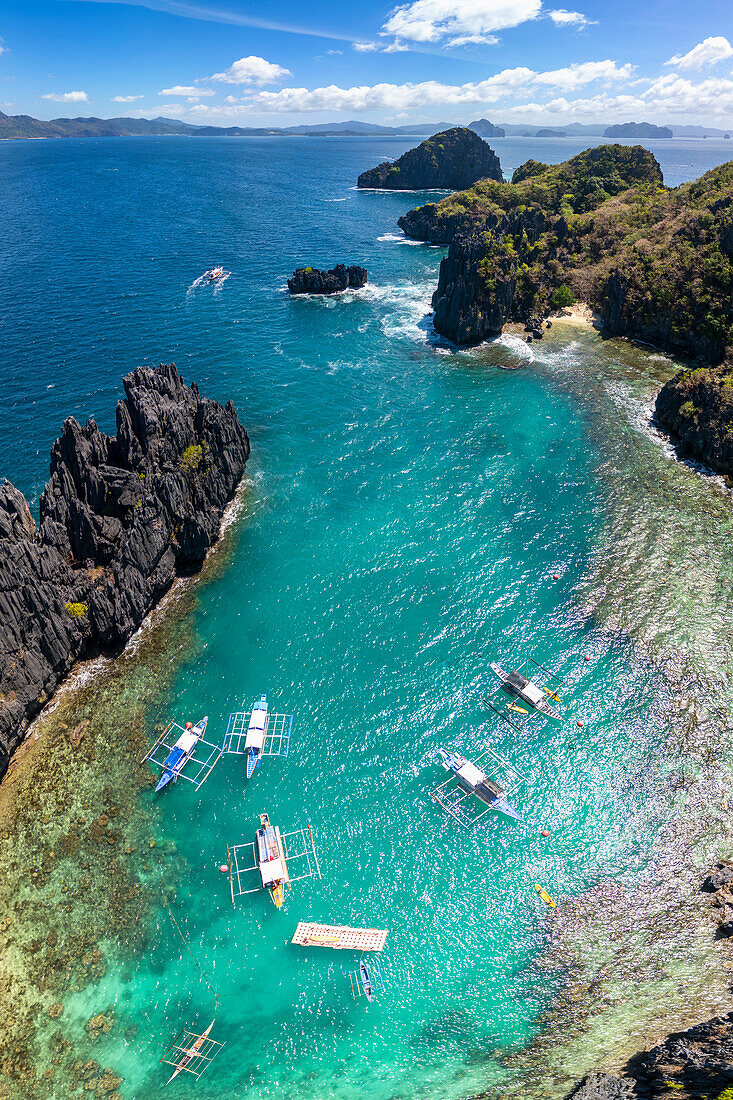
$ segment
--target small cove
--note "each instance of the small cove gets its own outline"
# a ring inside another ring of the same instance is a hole
[[[295,716],[292,758],[272,762],[246,787],[238,760],[224,758],[198,795],[179,785],[156,802],[124,754],[106,775],[90,743],[85,781],[129,820],[130,874],[152,888],[135,935],[119,930],[86,965],[95,982],[59,996],[67,1006],[53,1027],[123,1077],[123,1097],[162,1096],[161,1053],[180,1025],[209,1022],[212,1004],[161,903],[168,896],[199,961],[222,996],[216,1035],[228,1044],[197,1096],[466,1097],[513,1078],[516,1062],[564,985],[566,972],[539,967],[555,937],[531,885],[538,880],[570,904],[609,879],[632,891],[643,883],[662,829],[689,806],[661,778],[711,742],[728,707],[728,668],[711,664],[726,644],[729,500],[718,487],[672,459],[646,427],[644,408],[674,364],[623,344],[560,330],[532,349],[508,339],[460,354],[431,340],[424,318],[442,252],[387,240],[406,197],[354,193],[348,187],[361,160],[376,158],[370,143],[336,143],[326,165],[314,146],[212,143],[232,179],[229,189],[202,203],[201,192],[214,170],[189,143],[150,142],[92,142],[67,161],[61,145],[26,154],[52,194],[87,161],[103,194],[99,210],[125,217],[92,253],[93,289],[83,302],[74,287],[79,260],[99,230],[93,214],[63,262],[51,251],[46,308],[55,343],[22,307],[23,287],[15,287],[14,417],[30,395],[39,431],[26,433],[7,473],[32,495],[40,487],[48,444],[67,411],[110,423],[121,374],[141,360],[171,359],[206,392],[234,399],[252,438],[247,514],[181,620],[139,657],[141,677],[160,680],[148,690],[121,666],[116,696],[93,686],[79,712],[118,732],[134,726],[136,752],[169,716],[204,713],[222,735],[228,713],[262,692]],[[457,834],[425,796],[440,774],[430,754],[444,740],[474,751],[487,739],[526,770],[525,825],[516,830],[493,821],[475,835]],[[325,878],[296,885],[281,914],[263,896],[231,903],[227,881],[217,870],[228,842],[250,839],[263,809],[285,827],[313,823]],[[503,741],[481,705],[489,660],[534,652],[567,675],[582,730],[531,727],[523,740]],[[310,918],[390,927],[387,957],[402,979],[399,992],[368,1010],[350,1000],[344,957],[288,947],[296,920]],[[328,301],[289,301],[280,287],[296,263],[365,262],[373,281],[365,292]],[[25,248],[38,254],[74,231],[71,208],[54,217],[38,213]],[[679,696],[713,713],[699,738],[669,735]],[[172,186],[180,202],[176,224],[152,204],[144,220],[133,202],[143,186],[154,194]],[[191,281],[215,259],[236,272],[218,294],[185,293]],[[293,158],[305,151],[323,174],[305,202],[292,193]],[[22,334],[27,334],[55,389],[47,391],[23,374]],[[52,931],[45,911],[33,910],[24,933],[31,943]],[[85,1022],[114,1006],[113,1028],[90,1039]],[[98,183],[111,163],[125,173],[108,192]],[[111,894],[101,860],[93,888],[101,899]],[[697,762],[713,783],[716,752]],[[588,1052],[572,1059],[572,1070],[587,1068]]]

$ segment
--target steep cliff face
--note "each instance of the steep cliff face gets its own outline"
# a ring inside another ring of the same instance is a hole
[[[587,302],[599,313],[606,333],[635,337],[692,357],[720,363],[733,341],[733,162],[709,172],[698,181],[672,190],[662,187],[661,171],[652,155],[642,148],[610,145],[589,150],[556,167],[530,162],[516,170],[511,185],[484,181],[437,204],[428,204],[399,219],[404,231],[415,238],[450,244],[433,301],[436,331],[460,343],[474,343],[498,332],[499,322],[520,321],[536,329],[537,319],[577,298]]]
[[[69,418],[51,453],[51,475],[41,498],[38,533],[23,495],[6,481],[0,489],[0,767],[0,777],[27,727],[77,659],[116,649],[127,640],[179,573],[197,570],[218,534],[222,512],[242,477],[249,452],[249,440],[230,401],[225,407],[200,396],[196,385],[186,386],[172,364],[155,369],[139,368],[124,379],[126,399],[118,403],[116,437],[101,433],[92,419],[83,427]]]
[[[481,178],[503,180],[499,159],[487,144],[473,131],[464,127],[456,127],[434,135],[393,162],[385,162],[361,174],[358,178],[358,187],[397,190],[440,189],[456,190],[468,187]]]
[[[733,362],[713,368],[698,368],[679,372],[663,386],[657,398],[655,410],[656,421],[678,442],[682,452],[733,478]]]

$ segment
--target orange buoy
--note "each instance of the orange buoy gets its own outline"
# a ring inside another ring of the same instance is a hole
[[[558,574],[554,574],[553,576],[553,580],[558,580],[560,579],[560,575]]]
[[[584,659],[587,663],[588,662],[591,660],[591,656],[587,654],[585,656],[584,654]]]
[[[545,829],[544,831],[543,829],[541,835],[544,837],[548,837],[549,835],[549,831]]]
[[[222,873],[226,873],[230,870],[228,864],[221,864],[219,868],[219,869]]]
[[[578,720],[576,724],[580,728],[584,727],[582,721]]]

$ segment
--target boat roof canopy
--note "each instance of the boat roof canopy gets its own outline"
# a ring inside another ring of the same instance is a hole
[[[185,730],[175,743],[175,748],[179,748],[187,753],[195,746],[198,740],[198,733],[192,729],[193,730]]]
[[[533,705],[537,706],[544,701],[545,696],[542,690],[535,684],[531,681],[528,681],[523,689],[523,694]]]
[[[281,859],[278,858],[269,860],[259,863],[263,886],[266,886],[284,879],[284,871]]]
[[[484,781],[486,777],[484,772],[469,761],[468,761],[458,770],[457,775],[473,787]]]

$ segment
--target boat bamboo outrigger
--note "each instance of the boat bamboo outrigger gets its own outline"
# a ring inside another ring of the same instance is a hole
[[[227,855],[232,901],[237,897],[267,888],[276,907],[281,908],[283,904],[285,887],[291,887],[293,882],[312,877],[321,877],[311,826],[307,825],[307,831],[301,828],[282,835],[278,826],[272,826],[267,813],[260,815],[260,827],[256,833],[255,842],[231,846],[227,845]],[[298,870],[299,874],[292,875],[293,865]]]
[[[352,996],[355,1001],[364,996],[367,1002],[371,1003],[389,988],[385,980],[381,966],[377,958],[366,959],[362,958],[357,969],[348,973]]]
[[[550,700],[560,703],[558,692],[564,681],[544,666],[535,661],[531,657],[526,659],[518,669],[507,672],[497,662],[491,662],[489,666],[501,682],[501,686],[513,699],[506,707],[516,713],[527,714],[526,710],[518,705],[519,700],[534,711],[556,722],[563,722],[563,717]]]
[[[499,771],[506,772],[516,787],[526,779],[517,768],[488,747],[472,762],[460,753],[442,748],[438,750],[442,765],[450,774],[449,778],[430,792],[430,797],[466,828],[470,828],[492,810],[515,821],[522,821],[521,813],[507,800],[506,779],[503,786],[488,775],[484,767],[478,765],[484,759],[488,765],[490,760],[495,774]],[[470,800],[473,795],[483,807],[478,813],[471,813]]]
[[[149,761],[163,769],[155,790],[159,791],[171,781],[176,782],[181,778],[193,783],[196,790],[202,785],[221,756],[221,749],[204,739],[209,717],[204,717],[195,726],[189,721],[184,728],[172,721],[158,738],[142,762]],[[189,764],[189,774],[184,771]]]
[[[159,1062],[174,1066],[174,1071],[165,1084],[171,1083],[181,1072],[189,1073],[198,1079],[212,1061],[224,1044],[209,1037],[214,1024],[213,1018],[210,1024],[203,1033],[197,1034],[187,1029],[183,1029],[177,1036]]]
[[[228,726],[222,746],[222,752],[246,756],[246,778],[250,778],[265,756],[281,756],[286,758],[289,754],[293,715],[270,712],[265,694],[253,706],[251,711],[241,711],[230,714]]]

